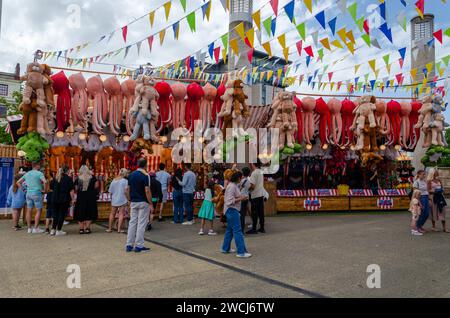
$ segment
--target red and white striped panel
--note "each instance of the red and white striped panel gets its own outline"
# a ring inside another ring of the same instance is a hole
[[[405,189],[380,189],[379,191],[379,195],[382,196],[406,196],[407,194],[407,190]]]
[[[99,196],[98,202],[111,202],[112,198],[112,195],[109,193],[101,193]]]
[[[277,193],[277,197],[305,197],[306,195],[306,191],[302,190],[278,190]]]
[[[349,192],[349,196],[373,196],[373,191],[369,189],[351,189]]]
[[[205,196],[204,192],[196,192],[194,196],[194,199],[197,200],[204,200]],[[169,192],[168,195],[168,201],[173,201],[173,192]]]
[[[321,200],[316,197],[309,197],[304,200],[304,208],[308,211],[316,211],[320,209],[321,207]]]
[[[309,190],[308,191],[308,196],[320,197],[321,196],[337,196],[338,194],[337,190],[335,189],[311,189]]]
[[[250,106],[250,116],[244,120],[244,129],[255,128],[255,129],[267,127],[266,126],[270,120],[269,115],[271,110],[271,106],[267,106]]]
[[[380,197],[377,201],[377,205],[379,209],[386,210],[390,210],[394,208],[394,202],[393,198],[389,197]]]
[[[148,168],[150,172],[155,172],[159,171],[159,164],[161,163],[161,159],[160,156],[148,156]]]

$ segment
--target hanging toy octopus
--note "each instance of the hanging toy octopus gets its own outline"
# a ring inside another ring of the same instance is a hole
[[[341,114],[342,104],[340,100],[333,98],[328,101],[328,105],[331,115],[331,129],[330,140],[332,144],[337,145],[340,143],[342,131],[342,127],[343,123]]]
[[[320,115],[319,132],[319,136],[322,146],[327,146],[329,142],[329,134],[331,126],[331,114],[327,104],[323,99],[324,98],[320,98],[316,101],[316,105],[315,112]]]
[[[104,86],[106,93],[107,91],[107,96],[109,104],[109,128],[111,132],[114,136],[120,136],[122,117],[123,119],[123,102],[122,98],[121,85],[118,79],[114,76],[109,78],[104,81]]]
[[[132,135],[132,127],[134,127],[134,123],[129,113],[130,110],[134,104],[135,100],[135,96],[136,82],[132,79],[128,79],[121,84],[121,89],[124,99],[123,104],[124,102],[124,112],[123,116],[125,117],[124,119],[126,126],[126,130],[128,134],[128,135]]]
[[[215,124],[215,128],[221,129],[222,123],[221,118],[219,118],[218,114],[221,110],[224,102],[222,98],[224,95],[226,91],[226,87],[223,83],[218,87],[216,96],[213,104],[212,115],[212,119]]]
[[[172,110],[173,118],[173,125],[174,129],[181,128],[185,127],[185,110],[186,104],[185,100],[187,93],[186,86],[180,83],[177,83],[171,86],[173,99],[173,112]]]
[[[409,138],[410,142],[407,148],[411,150],[415,148],[420,138],[421,134],[421,129],[419,128],[415,128],[419,120],[420,110],[422,107],[422,103],[417,101],[413,101],[411,104],[410,123],[410,136]]]
[[[200,118],[203,122],[203,127],[202,131],[206,131],[205,130],[210,128],[211,127],[212,115],[212,111],[214,104],[215,99],[217,95],[217,90],[214,86],[209,83],[203,88],[204,92],[204,97],[202,100],[200,110]]]
[[[379,127],[381,135],[388,135],[390,131],[390,123],[389,118],[386,112],[387,112],[387,106],[385,102],[381,100],[377,100],[375,104],[376,108],[375,115],[378,128]]]
[[[399,104],[401,105],[401,111],[400,116],[401,114],[400,144],[406,149],[408,148],[409,140],[411,134],[410,128],[411,130],[410,119],[410,115],[412,111],[412,108],[411,103],[407,102],[403,102]]]
[[[96,76],[91,78],[87,82],[87,88],[89,97],[93,100],[93,112],[92,125],[94,133],[102,136],[102,130],[107,126],[108,108],[107,96],[104,90],[104,85],[102,80],[100,76]]]
[[[74,126],[77,126],[82,129],[87,129],[87,112],[88,106],[87,85],[86,80],[81,72],[70,76],[69,81],[70,86],[73,92],[72,103],[72,119]]]
[[[56,113],[57,125],[57,132],[63,132],[70,126],[71,104],[71,94],[69,86],[69,81],[64,72],[62,71],[51,77],[53,84],[54,94],[58,95],[57,102],[57,109]]]
[[[169,126],[172,121],[172,103],[171,96],[173,92],[171,86],[166,82],[163,81],[156,83],[155,88],[159,95],[159,99],[158,99],[157,103],[159,107],[160,114],[159,119],[159,127],[157,130],[159,134],[165,127]]]
[[[391,125],[391,140],[390,145],[399,145],[400,143],[400,139],[401,119],[400,115],[401,111],[401,105],[397,101],[391,100],[387,105],[387,113],[389,117]]]
[[[297,143],[301,144],[303,141],[304,128],[303,111],[303,105],[301,100],[296,96],[294,98],[294,102],[296,106],[296,115],[298,127],[298,130],[296,135],[296,139]]]
[[[316,100],[311,97],[307,97],[302,100],[304,115],[304,124],[305,122],[304,131],[304,135],[305,141],[307,144],[311,144],[311,140],[313,139],[315,131],[314,122],[314,111],[316,107]]]
[[[200,85],[196,83],[191,83],[187,88],[187,93],[188,99],[186,105],[186,129],[187,127],[191,133],[194,129],[195,121],[199,120],[200,112],[200,100],[204,97],[204,93],[203,89]]]
[[[353,123],[355,117],[354,112],[356,108],[356,104],[352,101],[348,99],[344,99],[342,102],[341,115],[342,113],[342,139],[341,143],[346,146],[353,144],[354,138],[354,133],[350,129]]]

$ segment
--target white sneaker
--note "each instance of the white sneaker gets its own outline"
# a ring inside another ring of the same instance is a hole
[[[63,225],[69,225],[70,223],[71,222],[65,221],[64,221]]]
[[[68,234],[65,232],[61,231],[57,231],[56,234],[56,236],[65,236]]]
[[[235,256],[238,258],[251,258],[252,256],[252,254],[248,253],[244,253],[246,254],[239,254]]]
[[[37,228],[33,229],[32,235],[33,234],[42,234],[46,232],[40,228]]]
[[[203,236],[204,234],[203,230],[202,232],[201,230],[198,234],[198,235]]]
[[[34,233],[33,232],[33,229],[32,228],[28,228],[28,229],[27,233],[30,234]]]
[[[249,225],[248,228],[248,229],[252,229],[253,227],[253,225]]]
[[[192,226],[194,223],[191,221],[187,221],[182,224],[183,225],[188,226]]]
[[[423,236],[423,233],[420,232],[416,230],[411,230],[411,234],[414,236]]]
[[[52,229],[50,233],[51,236],[55,236],[56,234],[56,230]]]
[[[213,231],[209,231],[208,234],[208,236],[217,236],[218,234],[217,233]]]

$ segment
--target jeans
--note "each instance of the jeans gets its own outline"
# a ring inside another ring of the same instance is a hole
[[[259,218],[260,228],[262,230],[264,230],[265,223],[264,202],[264,197],[259,197],[261,198],[252,199],[251,202],[251,206],[252,216],[253,226],[252,230],[256,231],[257,230],[258,220]]]
[[[131,204],[130,219],[128,233],[127,242],[127,246],[143,247],[145,242],[144,237],[145,232],[149,221],[150,208],[150,204],[145,202],[141,202],[137,203],[133,202]]]
[[[61,231],[64,223],[64,220],[67,214],[70,207],[70,203],[68,202],[66,203],[56,203],[55,202],[52,217],[53,215],[53,220],[52,229],[59,231]]]
[[[222,251],[229,252],[231,248],[231,243],[234,236],[238,256],[239,255],[244,255],[247,251],[241,226],[240,218],[240,214],[238,210],[230,208],[226,212],[227,223],[227,227],[223,245]]]
[[[194,218],[194,196],[193,192],[192,194],[183,193],[183,196],[184,208],[186,212],[187,216],[187,220],[188,222],[192,222]]]
[[[42,193],[40,194],[28,194],[26,195],[27,207],[28,209],[32,209],[34,207],[38,210],[42,210],[43,208],[43,197]]]
[[[245,230],[245,224],[248,207],[249,201],[250,200],[246,200],[241,202],[241,209],[240,213],[241,219],[241,226],[243,233]]]
[[[174,218],[174,223],[178,224],[179,223],[183,223],[184,221],[183,199],[183,194],[181,190],[174,190],[173,193],[173,198]]]
[[[429,200],[429,196],[427,195],[422,195],[420,198],[420,202],[423,208],[422,207],[422,212],[417,222],[417,227],[418,229],[422,229],[422,228],[426,222],[429,216],[430,211]]]

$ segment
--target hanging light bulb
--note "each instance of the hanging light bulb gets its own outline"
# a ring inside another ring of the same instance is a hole
[[[357,148],[353,145],[351,145],[350,149],[353,151],[357,150],[355,149]]]
[[[161,143],[163,143],[163,144],[167,142],[168,140],[169,139],[165,136],[162,136],[160,139]]]
[[[56,135],[58,139],[59,138],[64,138],[65,134],[63,131],[58,131]]]
[[[130,136],[124,136],[123,139],[124,142],[129,142],[130,140]]]
[[[85,133],[80,133],[79,136],[79,140],[83,141],[86,140],[87,137]]]
[[[23,150],[19,150],[21,151],[18,151],[18,156],[21,158],[26,156],[26,154]]]
[[[102,141],[103,143],[107,141],[107,136],[105,135],[101,135],[99,139],[100,139],[101,143]]]
[[[310,144],[309,143],[306,147],[306,149],[310,151],[311,150],[313,149],[313,146]]]
[[[386,149],[386,145],[381,145],[380,148],[380,150],[385,151]]]
[[[322,147],[323,150],[327,150],[329,147],[329,145],[328,144],[324,144]]]
[[[395,148],[395,150],[400,151],[401,149],[401,145],[396,145]]]

